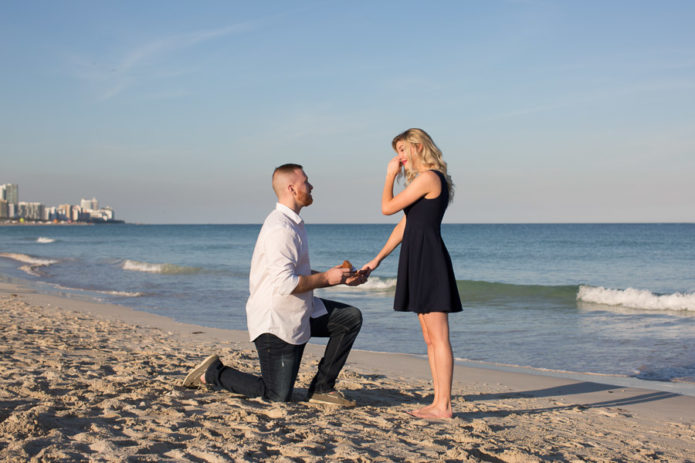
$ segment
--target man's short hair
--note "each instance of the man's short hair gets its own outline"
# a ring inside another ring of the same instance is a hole
[[[299,169],[303,169],[303,166],[298,164],[292,163],[287,163],[277,167],[276,167],[273,173],[273,177],[278,173],[288,174],[292,173],[296,170]]]
[[[282,194],[282,189],[285,186],[281,186],[278,182],[279,182],[278,175],[288,175],[293,174],[297,169],[302,170],[303,168],[301,165],[293,163],[288,163],[280,166],[275,169],[272,176],[272,186],[275,193],[278,198],[280,198]]]

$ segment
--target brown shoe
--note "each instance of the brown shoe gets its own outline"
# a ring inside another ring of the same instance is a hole
[[[193,369],[189,373],[186,377],[183,382],[183,387],[193,388],[201,386],[204,383],[201,383],[200,378],[214,362],[219,360],[219,357],[215,354],[209,356],[200,364]]]
[[[340,392],[336,390],[332,390],[324,393],[313,393],[308,401],[311,403],[316,403],[328,405],[333,405],[345,407],[352,407],[356,406],[356,402],[348,399]]]

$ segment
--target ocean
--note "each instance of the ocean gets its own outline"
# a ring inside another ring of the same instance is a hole
[[[453,261],[464,311],[450,316],[452,346],[457,359],[496,365],[532,367],[541,370],[602,374],[664,382],[695,383],[695,224],[443,224],[442,232]],[[122,225],[67,226],[61,225],[0,227],[0,280],[28,282],[41,291],[119,304],[205,326],[244,330],[250,259],[260,225]],[[354,347],[364,350],[426,354],[416,315],[392,311],[398,252],[394,252],[362,287],[340,287],[318,290],[316,295],[349,303],[362,309],[365,323]],[[348,259],[358,267],[372,258],[385,242],[393,225],[335,225],[307,224],[313,269],[322,270]]]

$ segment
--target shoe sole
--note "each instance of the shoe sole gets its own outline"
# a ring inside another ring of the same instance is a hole
[[[202,384],[200,380],[200,376],[207,370],[212,363],[213,363],[220,358],[215,354],[209,356],[200,364],[191,371],[186,377],[183,382],[183,386],[191,388]]]
[[[347,408],[351,408],[356,406],[355,402],[344,403],[340,403],[324,400],[312,398],[308,400],[309,403],[313,403],[325,405],[330,405],[343,407]]]

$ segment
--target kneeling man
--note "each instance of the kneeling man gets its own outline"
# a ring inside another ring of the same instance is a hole
[[[216,354],[212,355],[190,372],[184,381],[184,386],[193,387],[203,384],[213,385],[250,397],[261,396],[272,401],[290,401],[305,345],[311,337],[327,337],[329,340],[317,371],[308,389],[307,399],[311,402],[354,407],[356,403],[346,398],[334,388],[337,377],[345,363],[362,324],[362,317],[359,309],[337,302],[314,297],[313,289],[343,284],[358,285],[366,281],[366,276],[340,266],[319,273],[311,270],[307,237],[303,219],[298,215],[301,209],[312,204],[312,187],[301,165],[286,164],[274,169],[272,185],[278,200],[276,207],[267,217],[260,231],[253,254],[250,271],[250,294],[246,307],[249,334],[257,349],[261,368],[261,377],[242,372],[222,364]]]

